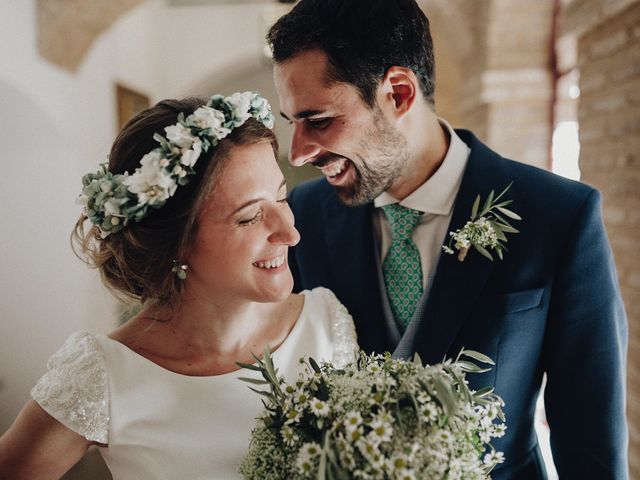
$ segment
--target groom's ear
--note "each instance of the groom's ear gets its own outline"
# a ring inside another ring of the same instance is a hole
[[[414,72],[408,68],[397,66],[392,66],[387,71],[378,90],[378,104],[385,113],[401,119],[410,109],[416,99],[419,87],[417,78]]]

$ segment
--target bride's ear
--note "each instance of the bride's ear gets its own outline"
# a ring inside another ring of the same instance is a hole
[[[419,87],[418,80],[414,72],[409,68],[397,66],[392,66],[387,71],[378,90],[378,104],[385,115],[389,118],[401,119],[410,110],[416,99]]]

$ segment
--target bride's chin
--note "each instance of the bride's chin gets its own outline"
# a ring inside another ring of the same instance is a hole
[[[264,286],[260,294],[261,302],[270,303],[275,303],[287,300],[292,294],[294,284],[292,275],[289,272],[288,279],[279,281],[274,285]]]

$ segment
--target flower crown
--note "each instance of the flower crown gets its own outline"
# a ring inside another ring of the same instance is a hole
[[[255,118],[269,129],[273,128],[274,118],[268,101],[255,92],[242,92],[226,97],[215,95],[204,105],[185,118],[182,112],[178,115],[178,123],[165,128],[166,138],[158,134],[153,137],[161,145],[143,156],[138,167],[133,174],[114,174],[108,171],[107,163],[101,164],[97,172],[87,174],[82,178],[83,188],[78,200],[84,207],[84,213],[93,224],[99,227],[103,238],[122,229],[131,221],[138,222],[148,215],[152,209],[160,208],[173,195],[178,187],[188,184],[191,176],[195,174],[194,166],[202,154],[215,146],[249,118]]]

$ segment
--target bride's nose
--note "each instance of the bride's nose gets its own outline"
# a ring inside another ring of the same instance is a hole
[[[274,219],[271,226],[272,230],[268,238],[270,243],[292,246],[296,245],[300,239],[300,235],[294,224],[294,217],[292,212],[288,205],[280,208],[274,214]]]

